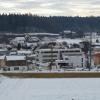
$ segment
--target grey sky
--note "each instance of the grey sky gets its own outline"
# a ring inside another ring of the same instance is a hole
[[[47,16],[51,15],[68,16],[99,16],[100,14],[100,0],[0,0],[0,13],[29,13],[41,15],[45,15]]]

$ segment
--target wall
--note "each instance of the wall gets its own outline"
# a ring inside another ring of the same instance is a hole
[[[6,66],[26,66],[27,64],[26,65],[26,60],[21,60],[19,61],[6,61]]]
[[[4,67],[5,65],[5,60],[4,59],[0,59],[0,67]]]

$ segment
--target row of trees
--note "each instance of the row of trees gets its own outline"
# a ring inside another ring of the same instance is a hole
[[[33,32],[46,32],[59,33],[63,31],[64,30],[70,30],[80,33],[84,32],[93,31],[100,32],[100,17],[72,17],[56,16],[49,16],[51,17],[40,16],[28,14],[12,14],[6,15],[8,14],[1,14],[0,17],[0,32],[12,32],[16,33]]]

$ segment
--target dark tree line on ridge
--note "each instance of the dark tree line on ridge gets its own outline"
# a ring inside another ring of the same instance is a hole
[[[78,35],[82,35],[83,32],[89,32],[91,31],[100,32],[100,17],[72,17],[56,16],[51,16],[47,17],[43,16],[39,16],[30,14],[1,14],[0,17],[0,33],[8,32],[17,33],[34,32],[43,32],[56,33],[60,33],[65,30],[69,30],[74,31],[78,33]]]

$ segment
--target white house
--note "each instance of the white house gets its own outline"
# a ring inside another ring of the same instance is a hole
[[[25,42],[25,37],[16,37],[16,38],[10,41],[10,43],[14,45],[15,46],[17,46],[19,42],[22,46]]]

